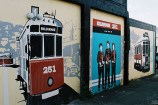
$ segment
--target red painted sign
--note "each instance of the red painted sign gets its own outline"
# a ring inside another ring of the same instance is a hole
[[[93,19],[93,26],[104,28],[108,29],[117,30],[121,31],[121,25],[119,24],[108,22],[96,19]]]
[[[55,58],[57,59],[43,60],[36,60],[30,61],[30,93],[31,95],[35,95],[44,93],[60,88],[64,83],[64,69],[63,58]]]

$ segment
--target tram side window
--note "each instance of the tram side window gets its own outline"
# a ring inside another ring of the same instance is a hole
[[[44,38],[44,53],[45,57],[50,57],[54,56],[54,36],[50,35],[45,35]]]
[[[138,47],[136,47],[136,54],[138,54]]]
[[[137,46],[138,50],[137,54],[138,53],[139,55],[139,46]]]
[[[137,45],[136,50],[136,54],[139,54],[139,47]]]
[[[141,49],[141,45],[139,45],[139,53],[142,53]]]
[[[42,56],[42,36],[38,36],[32,35],[30,37],[31,51],[31,58],[33,59],[37,58],[41,58]]]
[[[62,56],[62,36],[56,36],[56,56]]]

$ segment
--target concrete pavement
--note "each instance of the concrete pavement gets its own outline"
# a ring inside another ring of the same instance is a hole
[[[157,74],[150,76],[139,79],[134,80],[130,82],[127,86],[118,87],[114,89],[107,91],[105,91],[99,94],[95,95],[90,99],[85,100],[83,101],[79,100],[75,100],[72,102],[68,104],[71,105],[158,105],[158,74]]]
[[[87,99],[83,101],[79,100],[75,100],[69,103],[69,105],[158,105],[158,74],[150,76],[139,79],[138,79],[131,81],[127,86],[117,87],[111,90],[105,91],[99,94],[95,95],[90,99]],[[16,69],[9,68],[3,69],[5,68],[0,68],[0,91],[1,95],[0,100],[0,105],[23,105],[27,104],[25,103],[23,95],[22,94],[21,95],[22,91],[18,89],[20,89],[19,84],[19,82],[15,81],[16,75]],[[50,98],[47,103],[47,104],[40,104],[43,105],[48,105],[48,102],[51,105],[55,105],[57,104],[53,103],[53,98]],[[55,98],[54,101],[57,101]]]

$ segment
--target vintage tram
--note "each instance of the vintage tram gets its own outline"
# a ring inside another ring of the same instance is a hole
[[[146,31],[143,35],[143,37],[139,39],[135,45],[135,53],[134,58],[135,62],[134,65],[134,69],[144,72],[149,71],[150,69],[150,41],[149,36],[147,32]]]
[[[0,54],[0,66],[8,66],[13,65],[13,54],[11,53],[3,53],[5,54]]]
[[[61,22],[54,17],[56,16],[46,13],[45,13],[41,16],[37,14],[36,16],[30,13],[31,14],[29,19],[25,25],[23,31],[18,39],[19,40],[20,50],[20,66],[18,74],[18,79],[19,77],[23,87],[24,88],[26,88],[27,93],[31,95],[32,96],[42,96],[42,99],[45,99],[55,95],[59,94],[59,89],[63,86],[64,82],[64,69],[62,45],[62,30],[63,26]]]

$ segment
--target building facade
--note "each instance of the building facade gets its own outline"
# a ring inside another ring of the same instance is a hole
[[[0,98],[0,105],[6,105],[10,104],[19,105],[33,105],[37,104],[41,105],[48,104],[66,104],[80,96],[84,98],[90,95],[99,93],[105,90],[109,90],[117,86],[127,85],[129,80],[142,76],[131,77],[131,71],[129,68],[129,53],[131,41],[130,34],[132,29],[138,31],[134,28],[139,27],[140,23],[136,21],[133,26],[133,21],[129,19],[127,8],[127,0],[47,0],[41,1],[37,0],[29,1],[14,0],[14,2],[10,2],[9,0],[4,0],[0,5],[0,12],[3,13],[0,17],[0,55],[1,59],[0,75],[1,81],[0,93],[2,93],[2,98]],[[154,30],[150,30],[151,25],[144,28],[144,24],[141,29],[146,29],[150,35],[150,39],[154,39]],[[150,62],[150,69],[154,69],[154,56],[152,56],[152,62]],[[150,40],[150,48],[153,48],[154,44],[154,40]],[[153,74],[152,70],[148,75]],[[149,54],[154,54],[154,49],[153,51]],[[139,34],[145,34],[143,32]]]

